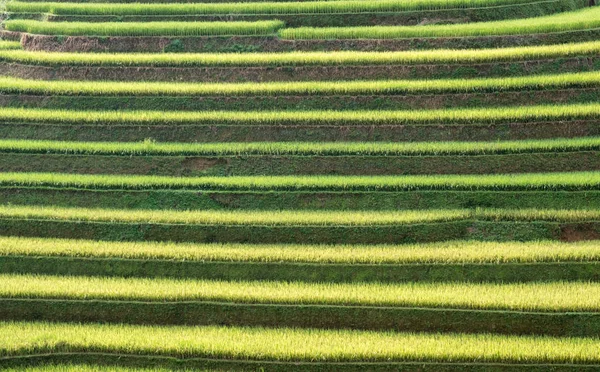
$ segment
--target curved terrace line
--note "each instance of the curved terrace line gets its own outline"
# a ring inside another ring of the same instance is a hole
[[[94,96],[205,96],[281,96],[357,95],[386,95],[489,92],[534,91],[550,89],[594,88],[600,87],[600,71],[582,72],[511,77],[458,79],[345,81],[278,82],[224,83],[210,83],[126,82],[33,80],[0,76],[0,92],[6,94],[24,94]]]
[[[499,36],[510,35],[524,35],[592,29],[600,27],[600,7],[590,7],[580,10],[545,16],[513,20],[478,22],[463,24],[439,25],[397,26],[332,27],[314,28],[307,27],[293,28],[286,28],[279,31],[279,36],[284,39],[301,40],[317,39],[321,40],[336,39],[389,39],[412,38],[441,37]]]
[[[537,46],[479,49],[453,49],[373,52],[353,51],[265,53],[79,53],[12,50],[0,50],[0,61],[47,66],[107,66],[122,67],[126,66],[153,67],[244,67],[311,66],[357,66],[450,64],[454,65],[478,63],[493,63],[499,61],[534,61],[546,59],[600,55],[600,41],[590,41],[577,43]],[[12,48],[19,49],[21,45],[17,42],[5,42]]]
[[[304,265],[368,265],[372,267],[434,264],[439,265],[467,264],[486,265],[510,264],[583,263],[600,262],[600,241],[584,241],[569,243],[553,241],[520,242],[514,241],[504,242],[454,241],[431,243],[392,245],[327,245],[273,244],[244,244],[141,242],[115,242],[69,239],[29,238],[23,237],[0,237],[0,256],[9,257],[29,257],[95,259],[138,260],[142,262],[146,260],[170,262],[179,261],[251,264],[275,264],[282,263]]]
[[[0,153],[31,154],[53,154],[105,156],[273,156],[432,156],[459,155],[475,155],[531,154],[542,153],[596,151],[600,150],[600,137],[580,137],[531,140],[456,142],[280,142],[194,143],[160,143],[151,141],[135,142],[100,142],[25,140],[0,139]]]
[[[407,110],[387,111],[249,111],[242,112],[226,111],[188,112],[174,111],[84,111],[45,109],[11,108],[7,107],[0,110],[0,121],[4,123],[22,123],[96,125],[116,124],[139,125],[198,125],[202,124],[221,125],[364,125],[436,124],[443,123],[445,125],[458,124],[491,123],[519,121],[526,122],[586,119],[600,119],[600,104],[596,103],[580,104],[478,108],[446,109],[411,111]]]
[[[454,9],[473,9],[508,6],[516,6],[546,3],[559,3],[563,0],[536,1],[526,0],[415,0],[411,1],[401,0],[382,0],[376,1],[370,0],[334,1],[271,2],[211,3],[169,3],[165,4],[155,3],[136,4],[130,3],[90,3],[44,2],[10,1],[6,6],[6,11],[14,13],[42,13],[58,15],[216,15],[310,15],[380,13],[391,12],[441,10]]]
[[[211,357],[254,360],[297,361],[358,362],[362,361],[387,363],[412,361],[469,362],[475,359],[481,362],[557,363],[578,364],[595,364],[598,360],[598,340],[594,338],[585,338],[534,336],[515,336],[451,334],[427,334],[332,330],[277,329],[228,327],[172,327],[116,325],[88,325],[16,322],[0,323],[0,334],[7,335],[0,340],[1,357],[16,357],[21,354],[41,353],[45,350],[59,352],[121,352],[146,355],[150,354],[179,357]],[[18,348],[10,347],[16,340],[22,346]],[[52,338],[53,344],[39,344]],[[128,349],[122,348],[125,342]]]

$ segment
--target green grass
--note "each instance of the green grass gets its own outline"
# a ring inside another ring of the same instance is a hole
[[[33,80],[8,77],[0,77],[0,93],[11,94],[71,95],[78,96],[254,96],[339,95],[381,95],[494,92],[555,89],[592,88],[600,86],[600,71],[496,78],[450,79],[414,80],[361,81],[262,82],[240,83],[128,82],[88,81],[57,81]]]
[[[21,220],[78,221],[117,223],[135,223],[197,225],[256,226],[384,226],[478,220],[523,222],[534,221],[569,222],[596,221],[600,220],[600,210],[593,209],[589,210],[517,209],[512,210],[498,209],[477,209],[419,210],[391,211],[325,211],[292,211],[288,210],[274,211],[181,211],[159,210],[135,210],[68,208],[37,206],[21,206],[1,205],[0,210],[0,218]]]
[[[311,156],[428,156],[517,154],[595,151],[600,150],[600,137],[582,137],[578,138],[562,138],[531,140],[463,142],[267,142],[203,143],[159,143],[154,141],[132,142],[97,142],[0,139],[0,153],[96,155],[141,156]]]
[[[284,244],[241,244],[149,242],[119,242],[11,237],[0,237],[0,272],[7,274],[157,278],[250,281],[287,281],[329,283],[373,282],[378,283],[433,282],[512,283],[574,281],[598,281],[598,267],[600,263],[599,241],[568,243],[545,240],[526,242],[483,242],[458,240],[433,243],[390,245],[375,244],[367,245],[325,245],[319,240],[310,245],[300,245],[297,240]],[[570,335],[566,328],[554,333],[542,329],[542,334]],[[172,323],[177,321],[166,316],[160,322]],[[350,316],[345,324],[353,324]],[[138,314],[137,319],[144,319],[143,314]],[[374,329],[363,323],[365,329]],[[434,325],[426,330],[436,330]],[[594,334],[591,328],[587,334]]]
[[[519,35],[574,31],[592,29],[600,27],[600,7],[591,7],[581,10],[561,13],[553,15],[523,19],[445,25],[387,26],[341,27],[313,28],[309,27],[291,28],[279,30],[280,37],[287,39],[388,39],[434,37],[464,37],[502,35]]]
[[[313,3],[330,2],[341,2],[358,1],[356,0],[242,0],[238,1],[228,0],[172,0],[168,3],[177,3],[192,4],[196,3],[207,4],[219,4],[242,3],[246,4],[259,3],[291,3],[289,2],[298,3],[309,2]],[[65,0],[56,0],[52,2],[68,4],[75,3],[99,3],[110,4],[133,3],[139,3],[139,0],[85,0],[81,1]],[[165,0],[147,0],[143,3],[165,3]],[[516,0],[512,2],[517,4],[523,1],[528,4],[530,0]],[[43,0],[29,0],[24,2],[32,3],[35,2],[46,2]],[[385,0],[375,0],[378,1],[387,1]],[[357,0],[361,2],[365,0]],[[469,0],[464,0],[468,2]]]
[[[283,23],[279,21],[235,22],[102,22],[98,23],[80,22],[44,22],[33,20],[9,20],[4,22],[4,26],[8,31],[23,32],[34,34],[80,36],[220,36],[273,35],[279,28],[283,27]]]
[[[433,190],[466,191],[582,191],[600,189],[600,172],[574,172],[468,175],[453,175],[351,176],[324,175],[310,176],[295,175],[283,176],[216,176],[182,177],[139,175],[110,175],[53,173],[0,173],[0,187],[37,187],[103,190],[113,189],[122,190],[180,190],[203,191],[211,190],[228,191],[331,191],[339,192],[358,191],[416,191]]]
[[[339,225],[360,226],[406,224],[462,220],[470,218],[472,214],[469,210],[447,210],[384,212],[356,211],[340,213],[336,211],[182,211],[156,210],[134,210],[67,208],[0,205],[0,218],[19,219],[81,221],[93,221],[115,223],[143,222],[161,224],[237,225],[296,226],[335,226]],[[576,216],[581,216],[596,215],[594,211],[571,211]]]
[[[577,262],[600,261],[600,241],[586,241],[570,243],[547,241],[525,242],[495,242],[453,241],[437,243],[397,245],[311,245],[285,244],[274,245],[238,244],[195,244],[160,242],[106,242],[86,240],[48,239],[15,237],[0,237],[0,256],[65,257],[94,258],[110,258],[156,260],[176,260],[189,261],[279,263],[350,264],[485,264],[557,262]]]
[[[19,355],[46,352],[93,352],[122,353],[144,355],[168,355],[182,357],[203,357],[260,360],[331,362],[337,361],[384,362],[417,361],[462,362],[565,363],[598,363],[600,342],[597,338],[562,338],[538,336],[505,336],[485,334],[474,335],[458,334],[423,334],[335,330],[278,329],[223,327],[175,327],[81,324],[58,324],[35,322],[0,322],[0,355]]]
[[[600,41],[538,46],[484,49],[408,51],[392,51],[374,52],[352,51],[265,53],[76,53],[12,50],[0,50],[0,61],[53,66],[157,66],[189,67],[282,66],[396,65],[415,64],[459,64],[532,60],[575,57],[580,56],[595,56],[600,54]]]
[[[172,371],[171,369],[161,368],[136,368],[116,366],[88,365],[89,364],[48,364],[50,365],[30,366],[24,366],[12,368],[3,368],[3,371],[8,372],[112,372],[110,371],[119,372],[165,372]]]
[[[71,0],[66,0],[62,1],[53,1],[59,3],[63,3],[67,4],[74,3],[106,3],[110,4],[129,3],[139,3],[139,0],[87,0],[79,1],[75,2]],[[180,2],[183,3],[231,3],[233,0],[173,0],[169,2],[176,3]],[[277,2],[288,2],[291,0],[242,0],[240,1],[234,1],[237,3],[247,3],[270,2],[274,3]],[[309,1],[314,2],[337,1],[350,1],[348,0],[294,0],[300,2]],[[164,0],[148,0],[144,3],[164,3]],[[30,0],[26,2],[46,2],[43,0]]]
[[[404,0],[383,0],[379,1],[365,0],[353,1],[329,1],[277,2],[239,3],[233,2],[229,3],[157,4],[114,4],[47,2],[28,2],[14,1],[7,3],[6,8],[8,12],[19,13],[47,13],[59,15],[196,15],[200,14],[207,15],[282,14],[323,14],[393,12],[448,9],[477,8],[529,3],[534,2],[530,0],[415,0],[408,2]]]
[[[183,279],[86,277],[67,276],[17,275],[0,274],[0,297],[7,298],[105,300],[166,301],[208,301],[242,303],[285,304],[299,305],[304,304],[370,306],[421,307],[435,308],[559,312],[573,311],[600,312],[600,306],[597,300],[600,295],[600,283],[570,282],[498,284],[494,283],[481,284],[469,283],[407,283],[393,284],[371,283],[316,283],[261,281],[215,281]]]
[[[22,49],[21,48],[20,42],[16,41],[8,41],[0,40],[0,51],[5,51]]]
[[[368,111],[271,111],[267,112],[253,111],[244,112],[226,111],[187,112],[175,111],[87,111],[11,108],[6,107],[0,110],[0,122],[12,123],[76,124],[81,125],[88,124],[179,125],[221,124],[236,125],[300,125],[304,124],[341,125],[384,125],[417,124],[456,124],[473,123],[524,122],[583,119],[599,119],[600,104],[596,103],[583,104],[505,107],[495,108],[444,109],[428,110]]]

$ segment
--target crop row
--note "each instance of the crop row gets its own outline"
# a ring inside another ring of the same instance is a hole
[[[376,121],[374,117],[365,119],[362,123],[357,120],[331,120],[322,122],[317,118],[293,121],[289,120],[258,122],[249,120],[225,123],[221,121],[173,121],[171,116],[161,123],[157,118],[142,125],[138,122],[120,121],[103,121],[95,113],[96,120],[89,120],[92,113],[88,112],[88,120],[75,121],[55,118],[45,121],[41,118],[34,120],[10,119],[0,118],[0,130],[4,138],[45,139],[52,140],[89,141],[143,141],[147,139],[165,142],[201,143],[228,142],[264,142],[273,141],[340,142],[381,141],[385,142],[428,141],[485,141],[539,138],[555,138],[585,136],[600,136],[600,128],[597,115],[578,116],[577,112],[570,115],[556,115],[485,119],[464,120],[414,121]]]
[[[322,245],[283,244],[200,244],[161,242],[118,242],[7,237],[0,237],[0,272],[5,274],[20,273],[72,276],[100,276],[191,279],[339,283],[370,282],[384,283],[427,282],[519,283],[549,281],[598,281],[599,241],[565,243],[547,240],[528,242],[494,242],[454,241],[437,243],[390,245]]]
[[[482,49],[411,51],[391,51],[375,52],[353,51],[269,53],[117,53],[76,53],[11,50],[0,51],[0,61],[53,66],[146,66],[201,67],[268,66],[322,66],[376,65],[435,64],[460,64],[564,58],[582,56],[597,56],[600,52],[600,41],[540,46]],[[18,42],[5,42],[7,47],[16,49],[20,47]],[[1,50],[3,45],[0,41]]]
[[[188,36],[220,36],[243,35],[273,35],[280,28],[285,25],[280,21],[267,21],[245,22],[241,21],[223,22],[109,22],[98,23],[78,22],[44,22],[32,20],[9,20],[4,22],[4,26],[7,30],[35,34],[67,35],[71,36],[84,35],[111,36],[161,36],[165,35]]]
[[[220,36],[243,35],[277,35],[284,39],[386,39],[424,37],[454,37],[537,34],[594,29],[600,27],[600,7],[590,7],[582,10],[535,18],[446,25],[344,27],[324,28],[311,28],[307,27],[282,29],[284,23],[280,21],[232,22],[101,22],[97,23],[81,22],[47,22],[32,20],[9,20],[3,23],[8,31],[25,32],[35,34],[83,36]]]
[[[4,372],[167,372],[171,369],[159,368],[138,368],[109,365],[95,365],[91,363],[87,364],[73,363],[68,363],[62,364],[53,364],[34,366],[23,366],[11,368],[3,368]]]
[[[0,51],[16,50],[21,48],[20,42],[16,41],[8,41],[0,40]]]
[[[486,221],[523,221],[577,222],[584,221],[594,221],[600,219],[600,210],[504,209],[468,209],[385,211],[347,211],[343,212],[326,210],[320,211],[294,211],[290,210],[272,211],[183,211],[161,210],[132,210],[69,208],[34,206],[21,206],[1,205],[0,210],[0,218],[8,219],[31,220],[80,221],[118,223],[182,224],[197,225],[264,226],[378,226],[477,220]]]
[[[596,151],[600,150],[600,137],[583,137],[579,138],[561,138],[536,140],[456,142],[291,142],[203,143],[159,143],[151,141],[137,142],[82,142],[0,139],[0,153],[55,154],[140,156],[238,156],[242,155],[277,156],[410,156],[471,155],[521,154],[534,153]]]
[[[224,4],[237,3],[263,3],[263,2],[276,4],[279,3],[297,3],[310,2],[314,3],[327,2],[336,2],[341,1],[345,2],[352,1],[365,1],[363,0],[234,0],[173,0],[168,3],[186,3],[192,4],[196,3],[207,4],[211,4],[215,3],[219,4],[226,3]],[[81,1],[67,0],[55,0],[51,2],[68,4],[75,3],[91,3],[110,4],[133,3],[139,3],[139,0],[85,0]],[[165,3],[165,0],[147,0],[143,3]],[[45,2],[45,0],[25,0],[24,2],[32,3],[35,2]],[[512,0],[517,1],[516,4],[520,1],[528,2],[531,0]],[[372,0],[375,1],[390,1],[388,0]],[[463,0],[467,2],[471,0]]]
[[[24,366],[2,369],[6,372],[168,372],[168,369],[158,368],[137,368],[116,366],[110,365],[111,366],[103,365],[86,364],[74,363],[67,363],[63,364],[54,364],[34,366]]]
[[[0,93],[13,94],[96,96],[250,96],[345,95],[385,95],[451,93],[494,92],[555,89],[589,88],[600,87],[600,71],[496,78],[414,80],[361,81],[299,82],[206,83],[130,82],[78,81],[56,81],[32,80],[7,77],[0,77]]]
[[[547,33],[592,29],[600,27],[600,7],[590,7],[582,10],[540,17],[521,19],[446,25],[390,26],[338,27],[317,28],[305,27],[283,29],[279,31],[279,36],[285,39],[389,39],[427,37],[458,37],[504,35],[542,34]]]
[[[237,1],[229,0],[173,0],[170,2],[177,3],[179,2],[184,3],[233,3],[231,2],[240,3],[251,3],[266,2],[273,3],[286,2],[290,2],[290,0],[235,0]],[[52,2],[61,3],[105,3],[109,4],[122,3],[139,3],[139,0],[85,0],[81,1],[65,0],[56,0]],[[315,2],[348,1],[351,0],[292,0],[295,2],[304,2],[306,1]],[[164,0],[148,0],[144,3],[164,3]],[[27,0],[27,2],[45,2],[45,0]],[[377,1],[383,1],[381,0],[374,0]]]
[[[548,209],[514,209],[468,209],[377,211],[355,211],[323,210],[294,211],[285,202],[280,206],[281,210],[191,211],[89,209],[87,204],[73,208],[45,207],[33,200],[30,206],[0,206],[0,223],[2,235],[106,240],[111,241],[154,241],[243,243],[268,244],[272,243],[317,244],[398,244],[466,239],[499,241],[514,240],[528,241],[569,239],[573,236],[587,241],[600,232],[600,216],[598,210]],[[583,266],[570,274],[555,267],[549,277],[544,269],[541,275],[549,279],[574,279],[573,273],[579,273],[581,278],[594,279],[593,272],[581,272],[595,268]],[[446,271],[441,277],[449,275],[460,280],[466,276]],[[270,272],[268,277],[276,279],[286,276],[280,269],[279,275]],[[39,266],[40,262],[28,260],[24,267]],[[235,279],[229,267],[229,274],[217,277],[225,279]],[[341,275],[346,281],[353,276],[346,272]],[[316,273],[316,276],[327,279],[327,273]],[[378,279],[389,282],[389,273]],[[125,269],[124,276],[131,276],[132,272]],[[377,280],[379,273],[374,276],[370,273],[371,280]],[[12,192],[24,193],[22,189],[12,189]],[[416,275],[430,275],[419,270]],[[489,282],[490,276],[478,279]],[[295,279],[287,273],[287,281]],[[82,269],[75,264],[75,272]],[[8,263],[3,258],[2,267]],[[339,281],[340,273],[334,273]],[[77,199],[82,196],[72,193]],[[520,278],[525,273],[520,269]],[[397,273],[407,278],[406,273]],[[98,273],[98,266],[92,270]],[[223,271],[223,267],[213,269]]]
[[[426,306],[420,307],[328,304],[324,303],[252,303],[221,301],[189,300],[160,300],[112,299],[96,298],[91,292],[89,299],[82,299],[65,297],[47,298],[43,296],[26,298],[0,298],[0,320],[17,320],[67,322],[77,323],[82,322],[196,326],[200,325],[241,326],[256,326],[280,328],[345,329],[383,331],[419,332],[472,333],[516,334],[560,336],[596,337],[594,331],[600,324],[600,313],[574,311],[555,313],[550,312],[494,309],[439,308]],[[119,284],[108,280],[104,284]]]
[[[442,190],[457,191],[506,190],[546,190],[569,191],[596,190],[600,189],[600,172],[531,173],[517,174],[465,175],[417,175],[395,176],[305,176],[298,175],[290,176],[217,176],[183,177],[133,175],[98,175],[47,173],[7,173],[0,173],[0,185],[6,187],[45,187],[91,189],[148,190],[201,190],[238,191],[388,191]]]
[[[323,364],[338,361],[354,361],[366,363],[379,361],[388,363],[415,361],[450,362],[473,362],[554,363],[587,364],[600,362],[600,357],[597,352],[600,342],[595,338],[565,338],[530,336],[508,336],[484,334],[473,335],[459,334],[423,334],[337,330],[279,329],[223,327],[173,327],[87,324],[69,324],[33,322],[2,322],[0,326],[0,356],[15,356],[34,353],[81,352],[97,352],[140,355],[255,360],[293,361],[318,361]],[[341,364],[335,368],[345,368]]]
[[[237,192],[182,190],[162,190],[80,189],[41,187],[33,187],[25,188],[16,186],[0,188],[0,194],[4,203],[18,205],[38,205],[89,208],[103,208],[144,209],[193,210],[220,210],[225,209],[248,210],[313,210],[317,209],[338,211],[357,210],[381,211],[422,210],[436,209],[442,206],[447,209],[458,209],[482,206],[489,208],[518,209],[524,208],[569,209],[586,210],[600,202],[600,191],[522,191],[459,191],[437,190],[382,192],[341,192],[307,191],[301,192],[279,191],[241,191]],[[108,165],[111,159],[105,159]]]
[[[360,226],[398,224],[407,224],[425,222],[437,222],[468,219],[472,217],[473,212],[469,210],[443,210],[421,211],[383,212],[358,211],[346,212],[342,214],[336,211],[281,211],[277,212],[267,211],[179,211],[157,210],[123,210],[19,206],[1,205],[0,210],[0,218],[21,219],[68,220],[116,222],[137,222],[186,224],[261,225],[277,226],[294,225],[322,226],[333,225],[353,225]],[[558,211],[558,215],[572,216],[577,219],[600,214],[589,211]],[[528,211],[533,216],[541,215],[541,211]],[[485,212],[478,212],[478,216]],[[520,214],[528,212],[520,212],[516,212]]]
[[[0,256],[64,257],[137,259],[150,260],[174,260],[206,262],[302,263],[325,264],[456,264],[568,262],[600,261],[600,241],[595,241],[570,243],[547,241],[525,242],[492,242],[456,241],[422,244],[390,245],[311,245],[285,244],[273,245],[259,244],[193,244],[162,242],[107,242],[83,240],[46,239],[14,237],[0,237]]]
[[[482,123],[552,121],[550,120],[599,119],[600,103],[584,104],[529,106],[490,108],[472,108],[428,110],[366,111],[251,111],[244,112],[222,111],[189,112],[173,111],[87,111],[11,108],[7,107],[0,110],[0,122],[9,123],[42,123],[87,124],[180,125],[186,124],[237,125],[301,125],[305,124],[316,125],[369,125],[444,124],[459,124]]]
[[[341,1],[266,2],[198,3],[179,4],[175,3],[161,4],[102,3],[31,2],[13,1],[7,3],[6,10],[13,13],[48,13],[58,15],[190,15],[205,14],[209,15],[278,14],[320,14],[393,12],[427,10],[491,7],[516,4],[529,3],[533,0],[415,0],[408,2],[404,0],[383,0],[377,1],[363,0]]]
[[[490,283],[481,284],[469,283],[320,283],[249,281],[224,281],[130,278],[111,278],[0,274],[0,297],[5,298],[26,298],[106,300],[169,301],[211,301],[240,303],[349,305],[448,308],[529,311],[572,311],[599,312],[600,308],[597,299],[600,294],[600,284],[579,282],[523,283],[506,284]]]
[[[208,176],[253,176],[268,175],[272,176],[295,175],[335,175],[340,176],[454,174],[484,174],[572,172],[600,170],[600,150],[568,151],[560,149],[556,152],[521,153],[474,155],[417,155],[366,155],[357,153],[345,155],[288,155],[282,154],[242,155],[151,155],[140,154],[120,155],[76,154],[45,152],[0,152],[0,160],[3,172],[38,172],[55,173],[118,174],[169,176],[175,177]],[[182,194],[164,191],[168,195]],[[518,193],[526,195],[528,191],[519,191]],[[377,199],[384,205],[379,193]]]

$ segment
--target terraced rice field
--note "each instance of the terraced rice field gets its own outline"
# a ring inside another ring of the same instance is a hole
[[[563,371],[600,370],[600,8],[591,0],[303,0],[175,0],[61,0],[0,1],[0,369],[10,371],[169,371],[173,370],[362,371]]]

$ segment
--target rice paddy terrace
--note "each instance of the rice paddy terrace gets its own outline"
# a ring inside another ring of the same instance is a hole
[[[301,370],[306,371],[600,371],[600,9],[593,0],[144,0],[7,0],[0,7],[0,370],[17,371]]]

